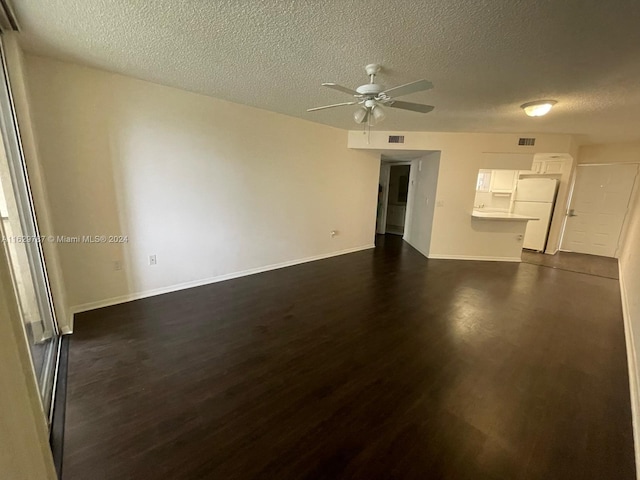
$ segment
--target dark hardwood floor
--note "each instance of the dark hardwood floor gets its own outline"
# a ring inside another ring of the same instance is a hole
[[[522,252],[522,261],[528,263],[571,271],[578,273],[583,273],[615,279],[619,279],[618,260],[615,258],[604,257],[570,252],[558,252],[554,255],[550,255],[529,250],[524,249]]]
[[[379,238],[378,248],[93,311],[77,315],[69,353],[68,400],[63,472],[65,480],[184,479],[635,479],[635,471],[625,344],[617,280],[528,264],[437,260],[427,260],[397,237]]]

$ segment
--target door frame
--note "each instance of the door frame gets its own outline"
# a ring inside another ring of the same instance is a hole
[[[376,234],[380,234],[384,235],[386,232],[386,226],[387,210],[389,189],[390,171],[390,162],[381,159],[379,180],[379,184],[382,188],[382,196],[379,215],[376,217],[377,221]]]
[[[640,187],[638,180],[640,177],[640,161],[636,162],[619,162],[597,163],[592,163],[576,164],[571,179],[571,183],[564,216],[561,233],[559,240],[558,251],[571,252],[562,248],[565,232],[573,198],[575,185],[577,178],[578,168],[582,167],[605,166],[628,165],[636,165],[638,168],[630,194],[628,203],[625,212],[624,217],[613,258],[618,258],[619,251],[621,246],[620,243],[628,227],[628,220],[629,206],[637,194]]]

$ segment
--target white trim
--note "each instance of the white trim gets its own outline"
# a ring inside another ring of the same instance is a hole
[[[616,162],[596,163],[577,163],[576,166],[600,166],[615,165],[619,165],[636,164],[640,165],[640,162],[636,161],[632,161],[634,162]]]
[[[430,256],[419,248],[412,244],[410,240],[405,239],[403,235],[403,240],[407,242],[411,247],[415,249],[420,253],[427,258],[430,258]],[[405,229],[405,235],[406,233],[408,229]]]
[[[454,255],[441,254],[429,254],[427,258],[434,259],[466,260],[481,261],[515,262],[521,263],[521,257],[503,257],[481,256]]]
[[[246,270],[221,275],[200,280],[191,281],[151,290],[129,294],[93,302],[72,306],[70,308],[72,329],[74,315],[86,311],[159,295],[219,282],[269,271],[337,256],[374,248],[375,244],[371,244],[363,246],[355,247],[339,251],[273,264]]]
[[[636,466],[640,465],[640,419],[638,418],[640,414],[640,397],[638,387],[639,383],[637,374],[638,374],[636,362],[637,358],[633,335],[631,320],[629,315],[628,298],[623,277],[622,266],[618,262],[619,275],[619,279],[622,307],[627,359],[632,419],[632,426],[634,441],[634,449]],[[636,478],[640,480],[640,469],[636,468]]]
[[[573,199],[573,195],[577,176],[578,169],[578,164],[576,163],[573,168],[569,179],[569,190],[564,210],[564,214],[562,222],[560,234],[558,238],[557,247],[557,251],[567,251],[562,249],[562,243],[564,238],[567,222],[568,217],[569,219],[569,212],[571,208],[571,203]],[[555,207],[554,212],[555,214]]]

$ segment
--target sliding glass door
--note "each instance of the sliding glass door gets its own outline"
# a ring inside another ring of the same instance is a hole
[[[0,90],[0,191],[0,229],[2,245],[10,261],[11,273],[15,293],[19,301],[21,321],[31,354],[33,367],[40,391],[44,413],[49,417],[59,349],[59,333],[57,328],[42,249],[41,239],[35,218],[35,213],[21,144],[7,76],[4,52],[0,51],[1,55]]]

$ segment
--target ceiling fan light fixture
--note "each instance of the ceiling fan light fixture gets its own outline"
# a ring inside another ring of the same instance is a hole
[[[353,89],[331,82],[322,83],[322,86],[353,96],[352,101],[321,106],[307,109],[307,112],[312,112],[349,105],[360,105],[353,113],[354,121],[358,124],[365,124],[369,127],[384,120],[387,112],[382,106],[422,113],[428,113],[433,110],[434,106],[396,100],[395,98],[431,89],[434,85],[429,81],[423,79],[386,89],[383,85],[376,83],[376,75],[382,68],[377,64],[370,64],[365,67],[370,82]]]
[[[537,117],[542,116],[547,114],[558,101],[552,100],[540,100],[526,103],[521,106],[527,116],[533,117]]]
[[[382,107],[378,105],[372,107],[372,115],[377,124],[378,123],[382,121],[386,118],[386,114]]]
[[[356,123],[360,124],[364,122],[367,116],[368,110],[364,107],[360,107],[354,112],[353,116]]]

